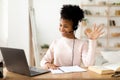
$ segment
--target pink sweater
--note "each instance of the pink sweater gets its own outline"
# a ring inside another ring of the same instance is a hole
[[[55,65],[60,66],[69,66],[76,65],[81,66],[81,63],[85,64],[83,65],[87,67],[94,64],[95,54],[96,40],[89,40],[89,42],[78,39],[75,39],[75,42],[74,39],[70,39],[63,37],[61,38],[56,40],[52,42],[52,43],[46,54],[41,61],[41,66],[43,67],[47,62],[52,63],[52,61]],[[73,49],[73,45],[74,43],[74,47]],[[73,51],[74,49],[74,53]]]

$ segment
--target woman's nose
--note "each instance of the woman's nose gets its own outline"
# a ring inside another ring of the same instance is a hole
[[[62,27],[60,27],[60,31],[63,32],[64,30],[64,28]]]

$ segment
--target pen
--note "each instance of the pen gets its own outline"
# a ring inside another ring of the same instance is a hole
[[[114,74],[116,75],[112,75],[112,77],[120,77],[120,74]]]
[[[60,71],[64,72],[62,69],[58,68]]]
[[[120,77],[120,72],[117,72],[113,74],[112,77]]]

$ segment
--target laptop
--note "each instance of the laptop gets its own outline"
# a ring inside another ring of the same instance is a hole
[[[35,67],[29,67],[27,61],[24,50],[22,49],[9,48],[5,47],[0,47],[4,62],[6,67],[8,71],[13,72],[24,75],[29,76],[34,76],[45,73],[50,72],[49,70],[37,68]]]

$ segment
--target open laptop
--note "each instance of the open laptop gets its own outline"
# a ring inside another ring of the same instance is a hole
[[[4,62],[5,62],[6,67],[8,70],[8,71],[17,73],[22,74],[28,76],[33,76],[45,73],[50,72],[49,70],[42,69],[33,67],[29,67],[27,61],[24,50],[22,49],[8,48],[4,47],[0,47]]]

